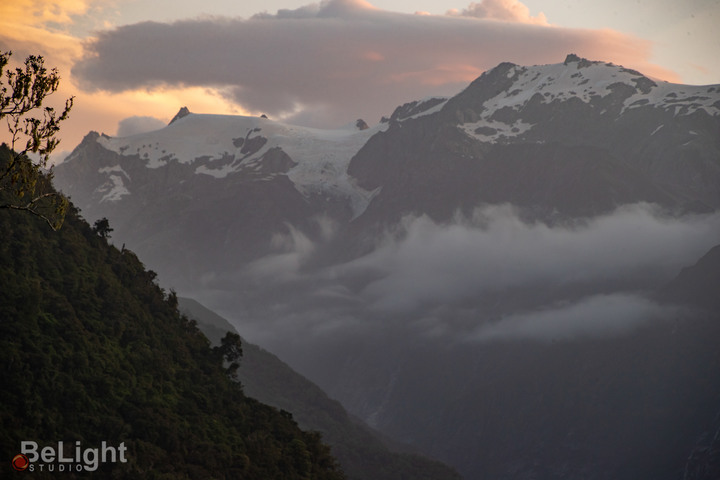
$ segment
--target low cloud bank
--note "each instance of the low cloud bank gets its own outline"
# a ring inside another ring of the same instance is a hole
[[[368,284],[359,294],[376,310],[402,311],[433,303],[455,302],[489,291],[499,291],[511,288],[553,284],[560,287],[597,281],[621,281],[628,278],[669,279],[684,266],[691,264],[720,239],[720,216],[690,216],[675,220],[651,205],[639,204],[623,207],[610,214],[598,217],[575,225],[551,227],[543,223],[528,224],[522,221],[514,208],[509,206],[494,206],[478,210],[472,218],[459,221],[451,225],[439,225],[424,217],[409,221],[403,240],[388,243],[367,256],[339,268],[342,274],[352,276],[354,271],[374,270],[380,278]]]
[[[496,206],[480,209],[470,218],[459,218],[451,224],[440,225],[424,217],[407,219],[402,230],[378,239],[375,251],[354,261],[317,270],[309,267],[311,258],[322,254],[323,245],[315,244],[295,229],[274,239],[279,253],[258,260],[231,278],[214,279],[211,286],[214,305],[222,305],[221,312],[237,320],[243,334],[277,353],[286,353],[301,365],[308,349],[325,348],[330,344],[357,344],[377,337],[450,341],[549,340],[615,336],[629,332],[654,319],[666,318],[674,310],[660,307],[642,293],[668,281],[720,241],[720,215],[697,215],[674,218],[647,204],[624,206],[613,213],[570,225],[558,226],[524,222],[514,207]]]
[[[509,315],[497,321],[483,325],[465,339],[471,341],[484,342],[509,340],[566,341],[578,339],[613,337],[630,332],[652,321],[669,319],[678,312],[678,308],[663,307],[641,296],[621,293],[591,296],[574,303],[557,305],[536,311]]]

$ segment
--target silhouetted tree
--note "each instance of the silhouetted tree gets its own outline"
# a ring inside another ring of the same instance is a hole
[[[103,238],[109,238],[111,233],[114,229],[109,226],[109,220],[105,217],[96,221],[93,226],[93,231]]]
[[[72,107],[74,97],[67,99],[62,112],[58,115],[53,107],[43,106],[45,99],[58,89],[60,79],[57,69],[47,70],[42,56],[27,56],[23,68],[7,68],[12,52],[0,53],[0,119],[6,119],[10,135],[9,154],[0,157],[0,193],[5,193],[0,201],[0,208],[26,211],[43,219],[56,231],[62,224],[69,201],[63,196],[49,187],[52,172],[43,174],[51,152],[57,147],[59,141],[56,137],[62,121],[66,120]],[[31,160],[29,153],[35,154],[39,160]]]
[[[229,330],[221,340],[221,345],[213,348],[213,350],[227,362],[226,373],[232,378],[236,378],[237,374],[236,373],[239,366],[238,360],[242,357],[242,351],[241,338],[237,333],[229,332]]]

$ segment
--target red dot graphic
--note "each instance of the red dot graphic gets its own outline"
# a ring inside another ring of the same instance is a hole
[[[18,454],[13,458],[12,463],[13,468],[18,471],[23,471],[27,469],[29,465],[29,461],[28,457],[23,454]]]

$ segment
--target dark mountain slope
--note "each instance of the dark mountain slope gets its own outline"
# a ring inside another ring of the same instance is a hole
[[[348,478],[361,480],[392,480],[403,478],[416,480],[447,479],[459,479],[459,475],[442,464],[414,455],[390,452],[383,444],[378,433],[372,431],[358,420],[351,418],[339,403],[330,399],[321,389],[292,369],[274,355],[254,345],[243,342],[243,361],[238,373],[238,378],[247,394],[265,403],[293,413],[301,428],[321,432],[325,441],[331,446],[333,455],[338,459]],[[194,300],[179,298],[180,309],[197,322],[199,327],[216,345],[227,331],[236,331],[230,323]]]
[[[239,386],[228,377],[222,365],[223,349],[211,349],[208,341],[192,323],[178,313],[175,293],[167,294],[154,283],[155,273],[148,271],[132,252],[115,248],[95,232],[72,207],[60,232],[52,232],[42,221],[27,214],[0,210],[0,381],[0,450],[7,461],[20,452],[22,441],[36,441],[42,448],[63,441],[72,448],[80,441],[83,448],[98,448],[102,444],[126,447],[126,463],[101,463],[94,473],[74,470],[83,463],[73,463],[64,478],[150,478],[195,479],[219,478],[268,479],[339,479],[343,477],[318,434],[302,432],[290,416],[244,395]],[[30,465],[34,478],[55,478],[59,464],[40,460]],[[10,479],[11,468],[7,463],[1,474]],[[56,473],[46,472],[54,464]]]
[[[564,64],[526,67],[504,63],[486,72],[436,112],[400,120],[389,119],[389,129],[372,137],[352,160],[347,171],[366,189],[383,188],[358,222],[363,226],[381,221],[391,224],[405,214],[425,214],[443,222],[460,209],[505,202],[532,209],[535,217],[548,218],[552,213],[571,217],[596,215],[610,211],[619,205],[643,201],[674,208],[707,211],[720,206],[720,190],[717,186],[720,175],[720,140],[716,134],[720,120],[717,114],[719,87],[688,87],[687,93],[681,85],[657,84],[633,70],[569,56]]]
[[[394,372],[397,379],[384,404],[385,433],[413,444],[458,468],[468,478],[537,479],[595,479],[712,480],[720,478],[720,357],[720,307],[717,302],[720,285],[720,246],[716,246],[692,266],[687,268],[654,295],[673,316],[650,319],[644,327],[624,336],[566,342],[560,339],[546,342],[511,340],[474,345],[470,342],[440,349],[430,358],[423,347],[410,352],[405,361],[413,368]],[[468,373],[463,378],[450,375],[461,364]],[[417,418],[428,418],[418,436]],[[430,408],[436,413],[432,419],[424,415]],[[447,392],[455,392],[451,400],[446,398]]]
[[[713,248],[700,259],[697,263],[682,270],[677,277],[662,289],[659,296],[661,300],[695,306],[714,312],[720,312],[720,245]]]
[[[675,303],[698,309],[699,316],[704,317],[709,324],[713,325],[717,328],[720,324],[720,267],[720,244],[710,250],[693,265],[685,268],[670,282],[657,292],[658,300],[670,304]],[[715,415],[712,421],[708,415],[706,428],[697,438],[695,447],[688,457],[683,480],[702,480],[720,478],[720,395],[716,395],[714,399],[714,407]],[[710,333],[711,342],[718,342],[718,336]]]
[[[538,144],[523,143],[504,145],[478,144],[454,128],[440,129],[428,135],[420,125],[404,125],[402,133],[388,132],[372,138],[350,164],[349,173],[357,178],[362,186],[369,189],[383,187],[381,192],[356,224],[375,223],[382,212],[390,212],[393,216],[384,220],[384,224],[392,224],[404,215],[426,214],[438,221],[446,221],[459,210],[468,213],[478,205],[508,203],[534,211],[536,217],[551,218],[553,213],[567,217],[590,216],[606,213],[619,205],[643,201],[669,206],[678,204],[669,194],[654,185],[638,171],[621,163],[608,150],[597,147],[568,146],[557,142]],[[405,135],[408,130],[420,140],[416,142],[402,141],[397,135]]]
[[[509,341],[481,346],[449,346],[444,350],[436,349],[432,357],[419,347],[404,358],[411,367],[394,370],[397,380],[387,394],[379,419],[385,434],[407,442],[457,468],[467,478],[487,478],[511,480],[539,479],[634,480],[638,479],[679,480],[691,455],[711,446],[718,429],[717,416],[720,412],[720,352],[717,348],[720,331],[717,319],[681,318],[677,327],[662,323],[621,338],[568,342]],[[452,375],[462,365],[467,373],[462,376]],[[694,477],[710,480],[718,477],[709,475]],[[713,461],[719,459],[716,441]]]

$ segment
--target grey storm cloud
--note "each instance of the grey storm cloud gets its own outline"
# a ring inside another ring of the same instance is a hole
[[[216,89],[230,101],[244,108],[290,119],[296,113],[305,123],[331,127],[362,116],[372,122],[389,113],[398,104],[432,95],[452,95],[485,70],[505,61],[523,64],[558,63],[570,52],[619,63],[634,58],[644,62],[649,56],[649,43],[632,37],[607,30],[598,31],[534,25],[511,15],[516,21],[499,21],[483,17],[476,5],[473,18],[463,15],[414,15],[382,11],[360,0],[332,0],[291,10],[281,10],[274,15],[260,14],[248,19],[217,17],[192,19],[170,23],[144,22],[99,32],[95,39],[87,43],[84,57],[73,66],[72,73],[81,88],[116,92],[135,89],[194,86]],[[498,9],[516,7],[519,2],[486,1],[493,9],[492,18],[499,18]]]

